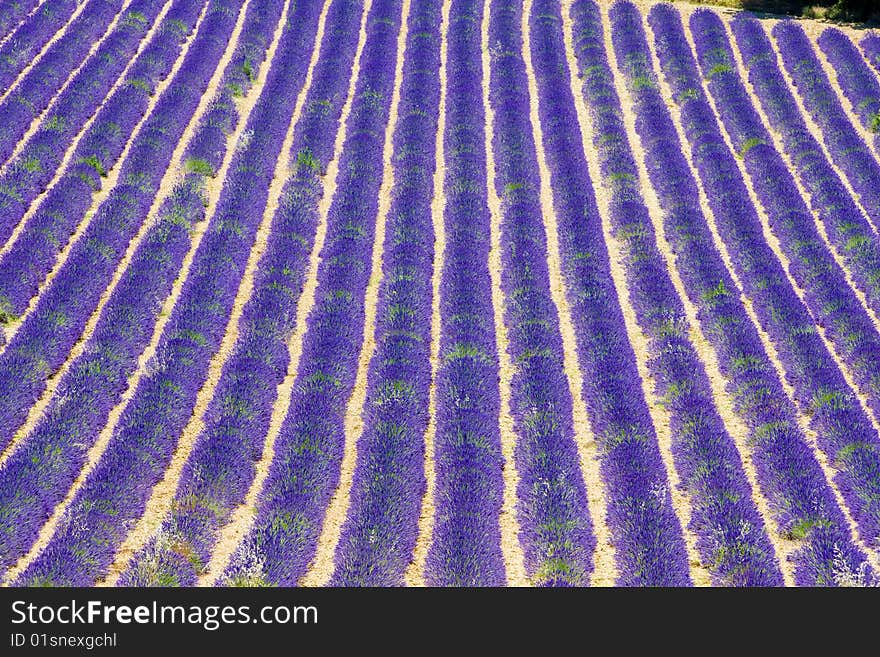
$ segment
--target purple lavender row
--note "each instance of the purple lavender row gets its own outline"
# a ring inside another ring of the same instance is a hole
[[[668,203],[684,197],[693,199],[691,228],[702,235],[703,250],[691,252],[690,266],[681,268],[683,275],[692,270],[709,287],[702,295],[699,317],[718,352],[736,410],[753,432],[752,455],[761,489],[772,504],[778,525],[786,537],[802,543],[794,555],[796,582],[801,585],[835,584],[868,562],[852,541],[845,519],[803,432],[797,427],[796,410],[787,397],[738,298],[738,292],[722,268],[697,208],[695,192],[681,195],[675,183],[687,184],[686,163],[679,164],[682,175],[669,179]],[[722,136],[716,117],[702,90],[702,84],[677,11],[669,5],[656,5],[648,14],[659,62],[681,114],[682,126],[693,153],[694,163],[722,238],[730,252],[736,272],[755,309],[758,319],[777,347],[788,376],[797,375],[796,360],[804,350],[798,344],[799,336],[815,332],[814,324],[791,290],[781,266],[763,239],[762,228],[737,165]],[[838,401],[852,403],[844,399],[818,400],[813,415],[814,429]],[[698,242],[687,228],[677,229],[667,233],[693,246]],[[672,150],[662,172],[672,171]],[[647,42],[642,51],[648,56]]]
[[[208,563],[221,528],[233,510],[243,502],[255,474],[255,462],[260,456],[279,382],[284,378],[289,362],[287,344],[294,327],[297,306],[318,220],[318,203],[322,194],[319,159],[326,163],[330,157],[347,81],[342,71],[349,70],[353,59],[357,21],[356,10],[339,2],[328,11],[326,32],[307,99],[307,115],[319,114],[322,120],[310,123],[310,130],[299,132],[306,119],[303,115],[295,128],[301,154],[283,191],[279,209],[274,216],[266,251],[255,274],[254,294],[245,306],[239,326],[239,337],[225,365],[205,417],[205,425],[184,468],[170,513],[165,519],[158,535],[139,552],[119,581],[120,585],[193,585]],[[318,2],[297,6],[289,24],[308,26],[302,37],[313,33],[321,7]],[[301,42],[293,51],[305,59],[299,64],[304,71],[312,48]],[[333,98],[333,110],[316,100]]]
[[[42,293],[35,309],[28,316],[0,358],[0,425],[4,429],[3,444],[8,444],[12,434],[25,418],[28,408],[44,390],[46,379],[63,363],[72,346],[79,338],[86,322],[98,303],[129,243],[145,220],[175,147],[206,89],[216,63],[225,48],[236,21],[235,16],[242,0],[214,0],[172,86],[160,98],[152,115],[148,118],[121,167],[120,182],[98,208],[92,221],[70,252],[70,256],[51,283]]]
[[[490,216],[487,200],[487,171],[482,90],[481,37],[482,2],[478,0],[452,0],[447,38],[447,88],[444,143],[445,164],[444,187],[444,222],[446,241],[439,300],[441,325],[438,365],[434,381],[436,397],[434,528],[426,561],[425,579],[429,586],[503,586],[506,580],[499,521],[503,498],[502,457],[499,421],[500,408],[499,371],[488,259],[490,248]]]
[[[179,298],[163,332],[149,373],[139,382],[131,401],[126,407],[103,456],[71,504],[63,527],[21,577],[19,583],[26,585],[50,576],[55,583],[88,585],[106,573],[121,542],[142,513],[155,484],[161,479],[183,430],[192,415],[198,392],[206,380],[210,361],[219,348],[263,213],[278,154],[293,111],[293,99],[304,80],[315,29],[314,23],[294,22],[287,15],[291,27],[283,32],[266,81],[244,130],[249,137],[238,144],[214,215],[197,252]]]
[[[5,511],[0,519],[0,567],[7,568],[30,548],[42,526],[65,496],[71,484],[81,471],[89,450],[97,439],[110,411],[127,387],[127,380],[137,365],[138,357],[149,340],[153,325],[188,249],[190,228],[204,215],[202,185],[195,174],[190,174],[185,184],[178,187],[161,208],[156,226],[140,246],[132,261],[130,271],[114,292],[82,356],[75,361],[59,384],[58,392],[23,446],[13,454],[0,470],[0,507]]]
[[[838,94],[831,85],[814,51],[809,39],[800,27],[791,21],[779,21],[772,30],[784,64],[805,107],[822,132],[822,138],[827,147],[834,162],[846,176],[860,200],[875,228],[880,228],[880,187],[877,183],[880,178],[880,166],[870,148],[864,141],[851,123],[841,104]]]
[[[749,78],[771,126],[780,136],[787,154],[799,179],[810,194],[811,207],[825,226],[829,237],[843,258],[856,283],[866,294],[867,301],[872,308],[880,311],[880,244],[869,223],[863,216],[824,154],[818,141],[810,132],[777,64],[776,54],[759,22],[743,12],[730,24],[739,46]]]
[[[133,63],[126,81],[103,103],[94,122],[79,144],[65,172],[44,197],[35,200],[39,205],[10,250],[0,258],[0,324],[15,319],[23,313],[73,232],[91,205],[94,193],[101,188],[106,174],[117,162],[136,125],[143,120],[156,87],[170,72],[205,3],[176,0],[151,40]],[[0,195],[0,234],[8,235],[25,214],[30,204],[26,199]]]
[[[580,364],[583,373],[596,373],[586,381],[584,393],[600,449],[601,471],[609,491],[609,528],[613,532],[619,572],[618,586],[683,585],[691,584],[682,532],[672,506],[666,474],[657,445],[657,437],[641,387],[641,381],[609,271],[607,248],[603,243],[602,220],[595,205],[595,198],[584,191],[580,201],[591,207],[589,228],[581,226],[582,218],[573,213],[564,216],[564,250],[570,263],[567,278],[578,283],[572,290],[576,334],[584,346]],[[633,162],[621,145],[626,142],[625,128],[606,53],[599,6],[591,2],[575,2],[570,10],[574,28],[574,47],[582,83],[581,92],[596,131],[592,144],[597,150],[601,170],[594,172],[610,182],[610,218],[620,236],[626,236],[625,224],[635,205],[629,199],[634,190],[626,188]]]
[[[805,291],[805,304],[814,319],[821,325],[874,412],[880,414],[880,380],[875,366],[880,355],[880,337],[869,315],[847,283],[845,274],[820,236],[809,207],[801,196],[792,172],[774,147],[769,133],[763,124],[737,71],[724,25],[715,12],[703,8],[690,17],[698,58],[710,91],[715,98],[721,120],[739,157],[743,160],[755,191],[768,216],[769,224],[790,262],[789,269],[792,277]],[[812,364],[801,372],[805,393],[801,403],[809,403],[809,399],[828,394],[850,396],[849,388],[819,336],[815,332],[799,340],[808,347]],[[866,415],[856,405],[846,418],[856,436],[866,432],[877,438]],[[875,296],[873,306],[880,311],[880,299]],[[804,305],[792,301],[793,307]]]
[[[550,291],[550,280],[546,257],[547,243],[540,200],[540,178],[529,113],[528,79],[522,54],[522,6],[509,0],[495,0],[490,7],[489,35],[491,64],[489,98],[496,117],[492,142],[496,165],[495,190],[501,200],[501,286],[505,299],[504,320],[508,329],[508,353],[512,363],[510,408],[516,437],[515,459],[520,479],[517,492],[517,513],[527,576],[538,585],[586,586],[592,571],[595,542],[574,433],[571,395],[563,365],[563,348],[557,313]]]
[[[822,49],[835,72],[841,89],[861,120],[865,128],[874,134],[873,142],[875,151],[880,156],[880,83],[864,61],[860,52],[845,34],[837,28],[828,28],[823,31],[818,40],[818,45]]]
[[[434,237],[431,208],[439,102],[439,83],[441,0],[414,3],[409,20],[398,121],[393,140],[394,187],[387,221],[382,278],[377,307],[376,350],[370,362],[364,413],[365,427],[357,442],[357,460],[351,492],[351,503],[336,552],[331,586],[401,586],[416,543],[421,502],[426,488],[424,463],[431,371],[430,358]]]
[[[22,71],[39,53],[49,40],[70,21],[71,16],[83,0],[49,0],[34,14],[26,18],[11,37],[0,49],[0,89],[7,90]],[[94,0],[95,4],[100,0]]]
[[[162,6],[153,0],[135,0],[113,31],[73,79],[63,93],[55,99],[51,115],[44,118],[35,134],[30,137],[18,156],[10,163],[4,175],[0,176],[0,186],[18,199],[22,205],[29,206],[44,189],[61,165],[65,151],[73,138],[101,104],[125,67],[136,53],[138,46],[149,30]],[[9,156],[15,144],[0,155],[3,161]]]
[[[308,318],[299,367],[290,404],[275,445],[275,456],[258,503],[254,527],[244,538],[219,582],[223,584],[248,583],[294,586],[314,555],[327,504],[338,483],[345,435],[344,422],[346,407],[355,379],[364,331],[364,296],[372,266],[371,259],[381,178],[384,128],[387,121],[394,80],[396,42],[401,20],[401,2],[379,0],[372,5],[367,21],[367,39],[361,56],[360,73],[346,126],[347,135],[340,160],[337,187],[328,213],[326,241],[322,251],[315,302]],[[264,565],[256,574],[251,560],[258,553]],[[357,14],[360,7],[344,6],[346,13]]]
[[[778,299],[785,311],[768,314],[781,322],[782,335],[776,336],[795,348],[780,349],[800,407],[810,414],[819,437],[819,446],[839,471],[835,477],[868,545],[880,545],[880,438],[815,329],[804,335],[792,330],[818,322],[825,330],[874,412],[880,412],[880,377],[876,368],[880,354],[880,337],[815,228],[814,221],[785,163],[771,145],[770,139],[735,69],[720,70],[734,60],[723,24],[714,10],[698,10],[690,17],[699,63],[709,79],[708,86],[735,149],[740,152],[760,202],[768,212],[770,226],[790,259],[789,272],[806,291],[803,305],[792,291]]]
[[[878,73],[880,73],[880,35],[874,32],[870,32],[861,40],[860,44],[865,57]]]
[[[648,338],[651,357],[648,364],[655,381],[655,392],[669,411],[673,460],[689,496],[692,512],[690,528],[696,535],[701,560],[717,585],[772,586],[783,584],[782,576],[763,521],[753,501],[740,454],[716,408],[706,370],[688,336],[688,319],[657,246],[653,225],[639,187],[639,172],[620,120],[606,119],[602,125],[602,136],[619,135],[611,149],[599,147],[602,175],[612,180],[610,222],[623,251],[627,286],[638,323]],[[657,146],[657,139],[675,137],[671,123],[656,122],[658,107],[650,102],[659,99],[650,64],[644,49],[645,37],[640,10],[628,3],[616,3],[609,12],[614,52],[638,113],[636,128],[645,147],[646,164],[654,182],[665,183],[661,172],[670,155]],[[607,111],[621,108],[608,63],[602,69],[592,68],[590,76],[603,81],[608,92]],[[598,5],[591,6],[598,20]],[[579,185],[586,181],[571,182],[567,185]],[[557,29],[557,43],[562,37]],[[576,143],[573,133],[568,139]],[[566,185],[561,180],[555,187]]]
[[[156,319],[191,244],[191,228],[205,217],[204,192],[206,177],[202,172],[191,172],[179,183],[160,209],[158,220],[135,252],[129,269],[109,300],[83,354],[75,361],[59,384],[59,396],[54,396],[46,411],[21,449],[13,454],[0,471],[0,506],[9,509],[0,523],[6,530],[0,546],[0,565],[7,566],[29,547],[46,518],[64,497],[106,421],[111,410],[118,402],[151,336]],[[279,19],[281,0],[264,0],[250,5],[236,52],[226,70],[234,77],[248,56],[257,67],[263,58],[251,46],[262,44],[264,51]],[[263,16],[261,11],[267,5],[277,5],[273,15]],[[33,493],[26,501],[15,501],[22,489]],[[41,458],[45,454],[55,454],[53,459]]]
[[[660,202],[665,235],[676,257],[676,266],[689,299],[698,309],[698,319],[718,358],[721,371],[729,380],[726,388],[734,400],[737,414],[747,422],[752,439],[760,435],[760,426],[771,422],[796,433],[793,410],[778,409],[776,401],[748,398],[748,391],[763,387],[783,393],[778,378],[736,293],[735,284],[725,269],[702,214],[697,187],[684,156],[676,132],[660,92],[650,60],[641,16],[629,4],[616,8],[615,39],[620,45],[618,58],[637,112],[635,127],[644,149],[648,174]],[[714,430],[706,418],[716,414],[716,410],[698,410],[708,401],[688,400],[696,388],[684,377],[703,367],[696,362],[689,366],[686,358],[677,369],[680,381],[658,372],[657,380],[668,389],[663,395],[673,402],[668,406],[673,415],[692,414],[691,421],[678,424],[701,430],[685,441],[674,444],[674,455],[694,501],[695,521],[700,528],[717,527],[714,545],[701,536],[698,549],[716,573],[716,582],[725,585],[780,585],[781,577],[765,532],[764,523],[749,500],[750,490],[742,480],[741,458],[722,425]],[[660,333],[686,325],[678,310],[676,319],[658,316]],[[668,347],[652,347],[651,352],[675,359],[672,341]],[[775,508],[784,508],[784,498],[770,499]],[[796,553],[796,563],[808,564],[803,553]]]
[[[74,68],[80,65],[87,56],[92,44],[102,38],[111,22],[121,10],[123,0],[92,0],[78,18],[71,24],[62,38],[57,41],[25,76],[13,93],[0,104],[0,160],[5,162],[31,123],[47,106]],[[0,88],[8,85],[0,82]]]
[[[720,369],[728,380],[727,389],[733,398],[737,412],[748,425],[752,444],[759,445],[771,427],[779,435],[780,453],[800,457],[814,472],[819,468],[805,448],[794,418],[795,407],[785,401],[780,382],[740,301],[737,288],[724,268],[700,209],[698,189],[683,155],[668,111],[656,85],[653,72],[645,59],[642,80],[649,82],[635,91],[640,115],[637,128],[653,135],[645,140],[649,171],[664,210],[665,231],[677,254],[677,265],[690,299],[698,308],[700,321],[719,358]],[[757,456],[759,485],[767,497],[782,532],[800,540],[803,536],[797,512],[789,515],[787,508],[798,508],[789,500],[796,499],[796,489],[792,483],[785,483],[784,461],[774,468],[759,449]],[[688,87],[689,83],[698,84],[698,79],[677,64],[690,54],[686,46],[676,43],[677,50],[670,56],[666,39],[678,39],[678,32],[666,27],[676,20],[666,9],[659,9],[649,18],[658,38],[658,50],[665,67],[683,80],[676,89],[683,112],[693,112],[695,106],[687,100],[701,98],[699,87]],[[829,567],[815,557],[828,550],[817,543],[799,548],[792,556],[799,584],[828,579]],[[698,131],[711,124],[708,118],[686,124],[686,129]],[[699,159],[697,164],[705,181],[715,175]],[[771,395],[761,398],[751,394],[760,389],[771,391]],[[707,185],[707,192],[713,194],[718,191]],[[712,204],[720,216],[718,201]],[[647,45],[643,43],[641,50],[647,54]]]
[[[36,6],[41,0],[20,0],[13,2],[5,3],[4,7],[0,10],[0,41],[8,36],[12,37],[15,32],[22,28],[28,17],[28,15]]]
[[[219,531],[231,513],[244,499],[255,475],[255,461],[260,458],[279,381],[284,377],[289,363],[287,344],[294,326],[297,305],[319,217],[317,208],[323,193],[322,176],[333,154],[333,145],[348,85],[348,76],[355,53],[358,16],[352,3],[339,2],[328,11],[325,35],[302,114],[295,128],[291,154],[295,156],[294,169],[282,193],[279,211],[275,214],[265,255],[259,265],[254,295],[243,311],[238,340],[220,378],[205,420],[206,425],[182,474],[172,510],[160,529],[160,537],[145,546],[119,581],[120,585],[193,584],[204,570],[218,538]],[[163,538],[174,537],[172,544]]]

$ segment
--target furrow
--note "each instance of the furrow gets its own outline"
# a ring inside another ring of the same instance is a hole
[[[501,545],[504,558],[508,586],[522,586],[530,583],[526,569],[522,538],[523,533],[518,495],[521,488],[521,475],[516,455],[518,439],[513,412],[513,379],[515,375],[510,348],[510,338],[506,321],[507,307],[502,279],[502,204],[497,192],[497,167],[494,149],[496,120],[494,107],[491,102],[492,70],[492,46],[489,41],[491,20],[492,0],[485,0],[482,11],[481,30],[481,47],[483,103],[486,120],[485,132],[487,199],[490,215],[490,235],[489,268],[492,285],[492,302],[495,325],[496,346],[499,363],[501,409],[500,413],[501,443],[504,460],[504,499],[501,514]]]

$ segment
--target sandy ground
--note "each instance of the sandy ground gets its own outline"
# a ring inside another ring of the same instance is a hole
[[[436,486],[435,451],[437,393],[435,382],[439,364],[440,339],[442,327],[440,307],[441,283],[446,245],[444,210],[446,203],[444,188],[445,166],[444,136],[446,127],[445,115],[446,111],[448,44],[446,36],[450,18],[451,0],[444,0],[442,8],[439,80],[440,91],[437,130],[435,138],[435,169],[433,181],[432,220],[435,239],[432,279],[432,304],[430,357],[431,361],[431,382],[429,394],[429,412],[428,425],[425,436],[425,456],[424,469],[426,481],[426,489],[422,499],[417,538],[411,563],[405,574],[405,581],[408,586],[425,586],[425,566],[435,523],[435,512],[434,498]]]
[[[30,550],[6,575],[5,580],[10,581],[27,567],[51,539],[60,520],[67,509],[106,449],[121,414],[134,392],[135,386],[130,383],[120,402],[111,412],[107,423],[88,452],[85,465],[63,501],[57,505],[50,517],[41,530],[37,540]],[[58,372],[51,378],[46,391],[29,414],[28,421],[35,423],[48,405],[59,382],[78,356],[82,354],[93,333],[101,313],[116,285],[124,273],[137,245],[146,233],[159,206],[157,197],[143,226],[127,251],[117,270],[109,287],[102,295],[98,306],[89,319],[81,337]],[[158,98],[171,83],[179,70],[206,12],[206,4],[190,37],[185,44],[170,73],[157,88],[150,105],[148,112],[152,111]],[[175,149],[173,158],[180,158],[197,121],[208,104],[204,101],[184,133],[184,137]],[[116,175],[125,156],[136,135],[133,135],[117,164]],[[139,361],[139,366],[133,379],[137,381],[144,369],[145,361],[142,357]],[[103,190],[106,195],[115,184],[115,178],[112,183],[108,180]],[[144,125],[145,119],[138,126]],[[163,184],[170,189],[163,179]]]
[[[307,318],[313,307],[318,284],[317,277],[327,230],[327,217],[337,184],[339,159],[347,132],[347,121],[351,108],[360,67],[360,59],[366,39],[366,21],[373,0],[367,0],[363,11],[357,47],[346,99],[341,112],[332,157],[325,175],[324,192],[319,204],[319,221],[303,291],[297,306],[295,329],[288,344],[290,359],[285,378],[279,386],[262,455],[256,466],[255,478],[242,505],[231,514],[231,520],[223,529],[206,571],[199,579],[199,586],[211,586],[217,581],[229,563],[237,547],[253,526],[258,498],[268,476],[275,452],[275,443],[288,410],[302,354],[303,341],[307,327]],[[300,116],[312,79],[325,29],[329,2],[323,9],[306,79],[298,96],[291,124],[293,129]],[[277,168],[272,186],[280,191],[287,176],[287,168]],[[282,152],[282,157],[289,157],[290,147],[288,143]],[[291,130],[286,137],[292,142],[293,134]],[[278,197],[273,201],[277,208]]]

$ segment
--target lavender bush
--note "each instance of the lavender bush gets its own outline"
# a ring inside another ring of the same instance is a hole
[[[600,54],[600,42],[594,41],[597,54],[590,72],[594,94],[604,87],[607,93],[601,125],[602,136],[617,135],[612,147],[599,147],[601,174],[611,181],[611,225],[622,247],[628,292],[639,323],[649,341],[650,358],[648,364],[655,381],[655,392],[669,411],[673,460],[688,494],[692,511],[690,529],[695,533],[702,562],[717,584],[746,586],[777,585],[782,583],[781,573],[743,471],[741,457],[715,406],[706,370],[688,336],[688,319],[656,244],[653,225],[638,185],[639,172],[619,115],[620,107],[609,65]],[[665,123],[656,116],[659,96],[644,48],[645,39],[641,14],[629,3],[616,3],[610,11],[612,42],[617,62],[636,109],[636,130],[643,144],[650,180],[659,184],[666,181],[655,173],[670,160],[663,140],[675,135],[667,116]],[[654,184],[659,198],[665,189]],[[595,27],[597,7],[591,7]],[[686,216],[673,221],[687,221]]]
[[[476,0],[452,0],[447,36],[446,123],[443,139],[445,164],[444,181],[444,226],[446,245],[440,284],[440,308],[441,328],[438,365],[435,376],[436,404],[434,527],[426,562],[425,580],[431,586],[499,586],[506,583],[499,522],[503,493],[502,458],[499,425],[500,402],[496,342],[488,258],[490,247],[490,220],[487,199],[485,143],[480,30],[483,3]]]
[[[796,581],[803,585],[836,584],[842,562],[850,572],[857,572],[865,564],[864,555],[854,546],[845,520],[796,420],[796,410],[786,397],[777,373],[768,361],[760,341],[717,257],[701,256],[699,250],[690,257],[691,271],[697,272],[713,262],[718,273],[705,272],[700,319],[710,323],[706,335],[718,346],[719,359],[737,410],[754,434],[752,455],[762,489],[775,510],[777,523],[787,537],[801,542],[795,553]],[[673,95],[696,168],[720,234],[729,251],[743,290],[752,300],[758,318],[779,351],[786,372],[796,372],[791,363],[799,352],[788,346],[801,335],[814,335],[815,327],[785,279],[784,273],[763,238],[760,223],[734,160],[721,135],[720,128],[702,90],[702,84],[678,14],[670,5],[656,5],[648,15],[661,68]],[[692,239],[690,226],[678,232],[680,240],[695,244],[713,244],[702,227],[703,240]],[[824,414],[820,398],[816,415]],[[674,170],[665,162],[663,172]]]
[[[791,330],[796,326],[821,325],[875,413],[880,411],[880,377],[876,365],[880,356],[880,337],[818,234],[809,211],[786,165],[771,145],[769,135],[761,122],[735,69],[723,69],[732,59],[729,43],[717,13],[700,9],[691,18],[698,58],[719,112],[720,120],[742,158],[759,200],[767,212],[771,229],[778,236],[781,248],[790,259],[789,274],[805,291],[805,305],[787,291],[788,300],[779,299],[783,308],[769,313],[771,321],[783,319],[776,335],[796,348],[781,352],[799,404],[811,416],[820,447],[839,471],[836,478],[869,546],[880,539],[880,439],[815,329],[804,335]]]
[[[155,95],[156,85],[168,75],[179,56],[185,40],[189,38],[204,5],[183,0],[177,0],[150,41],[134,61],[126,79],[103,103],[92,125],[80,141],[68,167],[60,178],[43,197],[34,199],[36,210],[10,248],[0,259],[0,322],[5,323],[23,313],[61,251],[91,205],[95,193],[102,188],[106,174],[118,161],[135,127],[154,113],[147,114],[150,97]],[[24,198],[0,195],[0,232],[10,233],[28,209]],[[46,128],[52,130],[51,117]]]
[[[192,171],[179,183],[159,211],[159,219],[139,246],[125,275],[109,300],[82,356],[72,363],[46,413],[23,445],[0,470],[0,499],[12,500],[22,488],[39,492],[29,503],[11,504],[7,519],[19,529],[0,550],[4,563],[28,547],[40,525],[62,499],[82,467],[88,450],[97,438],[111,410],[125,390],[127,380],[137,367],[138,358],[149,341],[158,315],[190,246],[192,225],[204,219],[204,174]],[[251,4],[235,54],[225,70],[229,77],[236,77],[246,57],[252,57],[256,66],[262,61],[267,42],[280,16],[282,0],[261,0]],[[44,453],[56,454],[57,458],[47,461],[32,456]],[[262,43],[264,51],[261,55],[252,47]]]
[[[521,44],[522,9],[512,2],[493,2],[489,23],[490,71],[484,71],[490,82],[490,102],[496,116],[492,144],[496,162],[495,191],[501,199],[501,280],[505,301],[505,321],[509,335],[508,351],[513,367],[511,385],[511,412],[517,437],[515,456],[519,478],[517,509],[527,574],[535,583],[551,585],[584,585],[589,578],[595,541],[587,508],[586,494],[574,437],[571,396],[563,366],[563,349],[556,308],[552,301],[546,258],[547,245],[540,202],[540,181],[529,113],[528,85]]]
[[[232,511],[243,502],[254,477],[256,461],[260,456],[279,382],[284,378],[289,361],[287,343],[294,328],[296,310],[318,221],[318,205],[322,192],[321,172],[330,158],[348,79],[339,73],[351,67],[358,16],[352,4],[336,3],[328,12],[325,35],[304,108],[308,106],[295,128],[294,153],[310,153],[312,159],[299,158],[284,187],[279,208],[274,217],[265,253],[258,265],[253,295],[243,310],[238,339],[224,367],[205,419],[205,426],[184,469],[172,509],[156,537],[138,553],[119,583],[136,585],[193,584],[207,565],[221,528]],[[290,24],[308,26],[299,38],[314,34],[320,5],[302,5],[290,19]],[[287,57],[300,59],[295,66],[304,74],[313,47],[301,42]],[[332,111],[325,111],[320,99],[333,98]],[[286,101],[292,110],[296,93],[290,93]]]
[[[439,92],[440,12],[442,1],[431,0],[412,5],[404,58],[397,127],[393,136],[394,184],[387,219],[381,283],[377,302],[376,348],[369,366],[364,414],[365,426],[357,442],[358,457],[352,485],[351,504],[335,555],[336,568],[329,584],[337,586],[401,586],[416,542],[421,501],[426,487],[424,471],[424,437],[428,422],[428,401],[431,378],[430,362],[433,262],[435,258],[431,205],[435,164],[434,144],[439,110]]]
[[[364,332],[364,295],[372,266],[371,259],[382,167],[382,147],[394,81],[396,41],[401,19],[401,2],[379,0],[372,5],[367,20],[367,39],[361,56],[360,70],[346,127],[346,138],[339,164],[338,185],[328,212],[326,240],[321,255],[315,303],[308,318],[299,367],[290,404],[275,446],[275,455],[258,504],[254,526],[242,542],[220,580],[221,584],[295,585],[313,557],[327,506],[338,484],[345,435],[344,424],[346,405],[353,386]],[[339,8],[348,37],[339,39],[340,44],[355,46],[361,3],[345,2]],[[349,74],[350,66],[340,66],[335,75],[343,78]],[[305,130],[311,129],[317,116],[306,117]],[[253,559],[261,561],[260,569],[254,569]]]
[[[880,34],[870,32],[861,40],[860,45],[865,56],[874,69],[880,72]]]
[[[751,83],[772,129],[778,133],[797,177],[808,193],[811,207],[823,224],[830,239],[842,257],[854,281],[864,293],[871,308],[880,311],[880,244],[870,225],[825,156],[818,141],[810,132],[777,64],[776,54],[759,22],[745,14],[740,14],[731,24]]]

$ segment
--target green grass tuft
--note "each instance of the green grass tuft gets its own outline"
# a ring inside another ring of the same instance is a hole
[[[738,154],[739,158],[743,159],[748,152],[754,147],[765,143],[763,139],[755,137],[746,140],[741,147]]]
[[[296,162],[296,170],[310,170],[320,175],[321,168],[320,163],[314,156],[309,148],[305,148],[297,153]]]
[[[152,93],[152,87],[146,79],[140,78],[131,78],[127,80],[127,85],[140,89],[148,94]]]
[[[706,301],[710,301],[722,297],[727,296],[728,292],[722,279],[716,286],[707,291],[702,294],[702,298]]]
[[[187,173],[197,173],[209,177],[213,177],[215,173],[211,164],[202,158],[188,158],[185,163],[185,169]]]
[[[713,66],[709,71],[706,76],[707,79],[710,79],[715,76],[724,73],[732,72],[733,71],[732,67],[728,64],[724,63],[720,63]]]
[[[61,132],[65,129],[66,121],[64,117],[56,115],[51,117],[51,118],[44,122],[43,128],[50,131]]]

